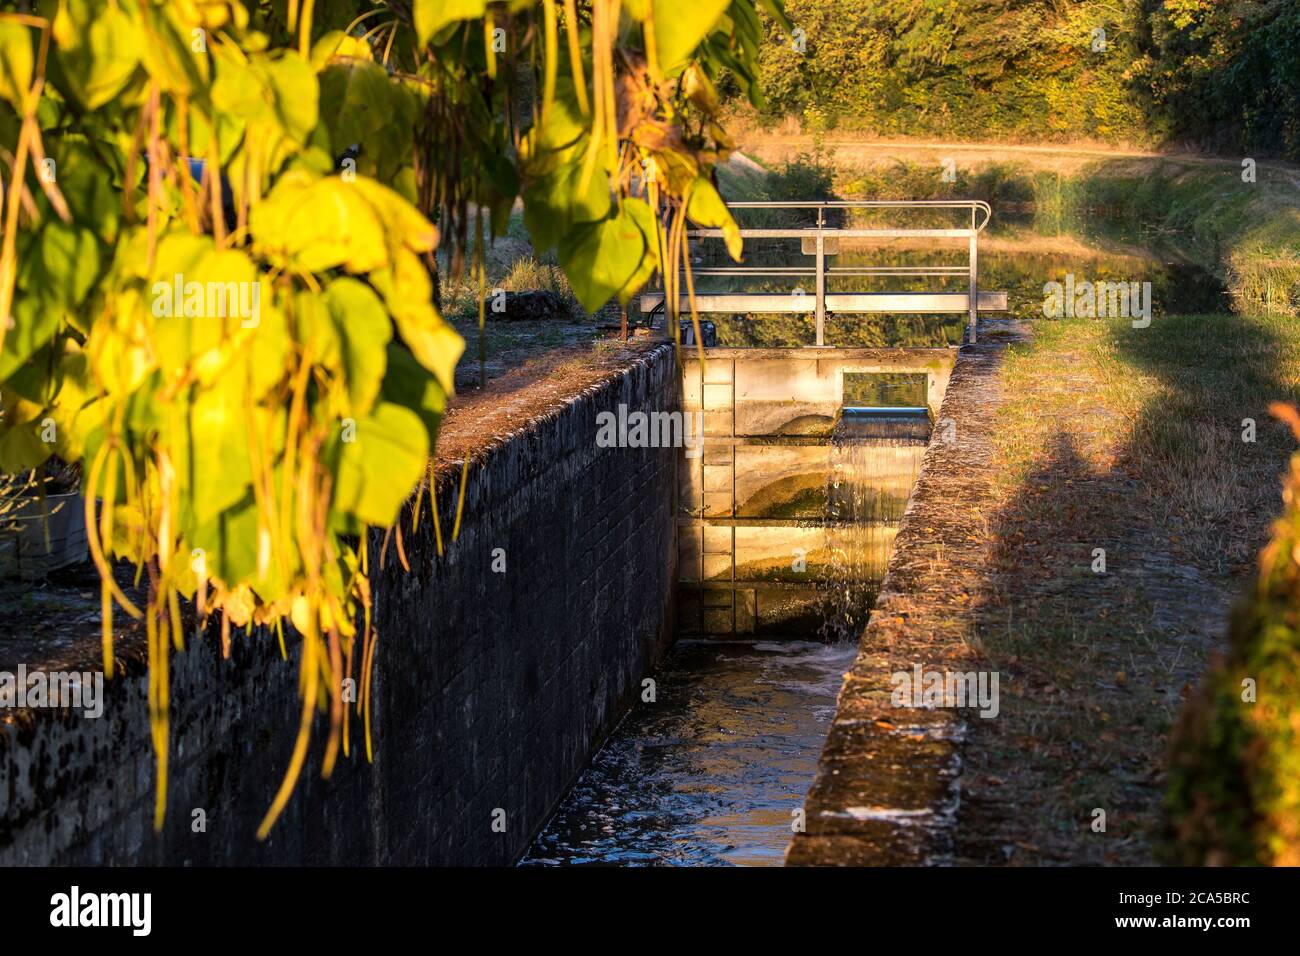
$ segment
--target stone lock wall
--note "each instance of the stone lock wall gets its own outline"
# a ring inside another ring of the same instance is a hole
[[[831,466],[831,436],[844,402],[846,373],[924,375],[926,399],[936,419],[956,358],[951,349],[800,348],[796,349],[713,348],[702,365],[693,351],[684,351],[683,402],[690,414],[702,414],[704,439],[702,455],[679,454],[679,507],[676,519],[679,555],[678,633],[682,636],[751,640],[757,637],[798,637],[817,632],[824,619],[824,583],[830,546],[826,530],[827,481]],[[915,460],[894,479],[905,501],[914,479]],[[807,570],[791,571],[790,559],[795,548],[807,555]]]
[[[290,640],[286,660],[272,636],[237,639],[227,661],[211,636],[172,656],[172,750],[167,824],[153,835],[154,763],[147,716],[143,639],[124,632],[117,652],[124,672],[105,686],[104,715],[96,720],[52,709],[0,710],[0,864],[508,864],[516,860],[608,732],[612,730],[672,641],[676,460],[673,448],[599,448],[595,439],[600,411],[678,409],[678,383],[672,349],[661,345],[643,353],[622,370],[471,459],[460,538],[450,544],[460,470],[456,462],[436,482],[445,555],[438,555],[427,505],[417,535],[404,514],[406,572],[390,545],[382,570],[372,568],[379,641],[375,669],[375,763],[367,765],[359,725],[353,725],[351,758],[341,758],[330,780],[321,780],[322,723],[295,794],[266,842],[253,837],[288,764],[298,720],[297,649]],[[85,632],[53,644],[44,660],[16,660],[0,634],[0,669],[100,670],[97,614],[87,612]]]
[[[481,467],[472,462],[464,522],[459,539],[442,560],[423,524],[418,542],[407,541],[410,575],[390,560],[380,579],[379,627],[404,634],[401,667],[394,666],[390,647],[380,702],[387,726],[397,726],[401,740],[383,751],[381,813],[386,819],[421,821],[392,831],[387,844],[391,862],[508,863],[518,857],[631,702],[671,642],[675,559],[672,519],[676,466],[673,448],[597,448],[598,413],[626,405],[629,411],[659,412],[677,410],[679,389],[672,349],[664,345],[620,378],[576,399],[562,414],[507,440]],[[455,481],[440,490],[444,537],[453,524]]]

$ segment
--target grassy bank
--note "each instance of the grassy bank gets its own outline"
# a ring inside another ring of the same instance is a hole
[[[1086,215],[1092,210],[1105,210],[1109,221],[1131,236],[1177,248],[1206,267],[1220,271],[1238,310],[1300,315],[1300,174],[1276,169],[1255,169],[1255,182],[1244,182],[1242,167],[1191,166],[1169,161],[1149,162],[1119,161],[1100,164],[1070,184],[1069,208],[1062,211],[1065,217]]]
[[[1161,831],[1167,748],[1171,729],[1213,652],[1221,647],[1227,617],[1281,502],[1279,476],[1295,441],[1266,411],[1269,401],[1300,398],[1300,328],[1285,316],[1163,316],[1146,329],[1088,319],[1037,323],[1032,341],[1009,348],[1002,371],[1003,399],[996,426],[997,506],[985,516],[994,572],[970,640],[1004,678],[1000,719],[972,722],[966,788],[976,795],[963,809],[961,856],[979,862],[1150,863]],[[1097,809],[1106,813],[1106,830],[1093,829]],[[1247,418],[1255,422],[1253,441],[1243,440]]]

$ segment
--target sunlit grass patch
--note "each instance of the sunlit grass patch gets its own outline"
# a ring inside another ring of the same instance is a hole
[[[1161,316],[1147,329],[1133,329],[1129,323],[1076,320],[1036,323],[1034,340],[1009,350],[1004,375],[1010,398],[1002,409],[996,442],[1001,461],[999,480],[1008,491],[1018,486],[1044,459],[1049,443],[1062,434],[1070,435],[1073,450],[1098,477],[1117,472],[1132,480],[1134,501],[1158,515],[1198,559],[1238,564],[1249,559],[1258,543],[1258,533],[1279,504],[1278,472],[1289,447],[1287,433],[1266,412],[1270,400],[1295,400],[1300,379],[1300,329],[1286,317],[1257,315]]]

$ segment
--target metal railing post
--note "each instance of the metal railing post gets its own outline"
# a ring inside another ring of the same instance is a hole
[[[817,220],[816,253],[816,301],[815,305],[816,331],[816,346],[820,347],[824,346],[825,304],[825,261],[824,238],[824,208],[819,206]]]
[[[975,227],[976,223],[976,212],[972,207],[971,216],[971,231],[969,241],[969,341],[971,345],[977,343],[978,289],[978,253],[977,249],[978,231]]]

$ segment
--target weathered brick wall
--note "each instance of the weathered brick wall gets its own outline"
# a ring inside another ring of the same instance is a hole
[[[161,836],[152,835],[155,775],[147,708],[147,684],[139,642],[127,638],[120,648],[127,673],[105,686],[104,715],[96,720],[52,710],[28,710],[14,722],[0,725],[0,864],[187,864],[370,861],[373,841],[363,826],[374,784],[361,759],[343,763],[328,783],[319,779],[321,746],[315,746],[297,794],[269,840],[259,845],[253,835],[288,765],[300,709],[295,700],[297,653],[282,661],[275,638],[235,640],[230,660],[221,661],[218,640],[210,637],[173,656],[171,670],[172,744],[167,824]],[[88,645],[74,662],[81,671],[99,669],[98,655]],[[196,810],[202,810],[207,831],[195,828]]]
[[[377,623],[381,635],[375,668],[375,763],[367,766],[355,725],[351,759],[342,758],[329,781],[320,780],[321,724],[296,794],[265,844],[252,836],[288,764],[299,713],[296,647],[284,661],[274,638],[236,640],[230,661],[220,659],[218,641],[208,638],[173,656],[171,781],[165,832],[152,835],[154,775],[141,640],[127,635],[118,652],[127,673],[106,686],[105,715],[96,720],[52,710],[0,711],[0,864],[502,864],[514,861],[631,701],[671,640],[675,449],[597,448],[596,415],[619,405],[656,412],[677,407],[677,384],[671,349],[663,346],[472,460],[460,537],[450,544],[459,467],[440,477],[438,495],[446,555],[438,557],[426,504],[418,535],[404,535],[410,574],[402,570],[391,545],[382,571],[374,567]],[[48,661],[22,661],[28,668],[96,670],[99,666],[96,616],[88,612],[86,634],[52,649]],[[17,670],[3,638],[0,634],[0,670]],[[504,550],[505,573],[492,571],[496,548]],[[194,810],[203,810],[207,830],[196,832]]]
[[[472,461],[461,535],[443,559],[437,556],[432,531],[423,520],[418,542],[405,541],[411,574],[404,573],[391,554],[379,581],[378,623],[385,634],[401,633],[399,648],[386,637],[379,651],[384,680],[379,699],[386,727],[397,725],[401,739],[381,753],[381,814],[388,823],[388,857],[392,862],[507,863],[516,859],[639,690],[670,641],[675,548],[672,527],[676,449],[597,448],[597,413],[626,404],[631,411],[675,409],[678,389],[671,348],[664,346],[620,379],[586,393],[559,414],[506,442],[481,467]],[[453,525],[458,468],[438,492],[444,539]],[[504,550],[505,573],[493,572],[494,549]],[[496,810],[504,811],[505,833],[492,830]]]

